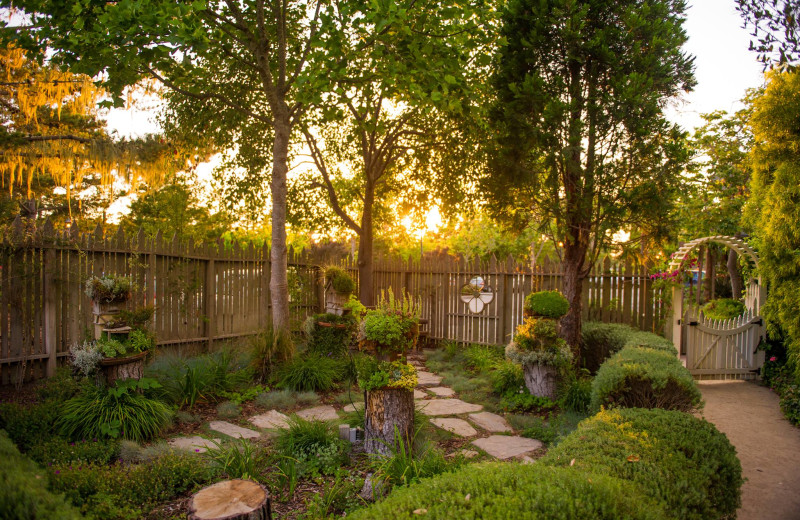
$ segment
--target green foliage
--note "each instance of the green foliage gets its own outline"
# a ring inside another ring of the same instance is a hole
[[[567,410],[579,413],[587,413],[590,409],[592,393],[592,379],[580,373],[578,376],[572,376],[569,381],[565,386],[558,401],[561,408]]]
[[[36,390],[37,396],[40,401],[47,401],[62,402],[76,395],[80,390],[81,386],[72,376],[70,368],[60,366],[57,370],[55,375],[40,382]]]
[[[259,395],[270,390],[269,388],[263,385],[254,385],[243,390],[230,392],[226,391],[220,391],[220,397],[224,398],[238,405],[255,399]]]
[[[331,423],[320,421],[309,421],[293,415],[288,422],[288,428],[280,430],[275,441],[276,449],[284,455],[294,458],[299,464],[298,470],[300,474],[316,475],[323,474],[333,474],[346,460],[345,444],[338,436],[338,428]]]
[[[566,315],[569,309],[569,301],[558,291],[554,290],[552,291],[542,291],[531,293],[525,298],[524,305],[524,310],[531,315],[545,318],[558,319]]]
[[[0,484],[3,491],[0,495],[0,518],[11,520],[27,520],[50,519],[77,520],[81,518],[80,514],[64,500],[63,496],[54,494],[48,491],[42,470],[36,466],[33,462],[21,455],[4,431],[0,430]]]
[[[524,424],[518,425],[513,423],[522,422],[518,419],[511,423],[515,428],[522,429],[521,436],[540,440],[550,447],[555,445],[577,428],[579,423],[586,418],[585,414],[565,412],[558,415],[551,416],[546,419],[534,416],[511,416],[512,418],[517,417],[525,417]]]
[[[390,352],[397,352],[404,353],[415,346],[418,334],[419,313],[420,311],[418,303],[405,293],[401,299],[396,298],[390,288],[386,293],[382,293],[376,310],[368,310],[359,328],[359,340],[369,342],[374,345],[379,353]]]
[[[115,387],[106,389],[92,386],[87,386],[82,393],[63,404],[57,426],[62,435],[72,439],[121,438],[138,441],[148,440],[159,434],[171,421],[173,414],[172,410],[161,401],[147,397],[139,392],[160,386],[154,380],[144,379],[117,381]]]
[[[509,392],[504,395],[500,404],[503,411],[513,413],[529,413],[546,414],[556,409],[556,403],[547,397],[537,396],[530,394],[526,389],[525,391]]]
[[[129,334],[125,346],[126,351],[130,353],[141,353],[150,350],[155,347],[155,340],[152,335],[141,329],[133,329]]]
[[[601,406],[616,406],[636,408],[660,408],[671,410],[691,411],[701,406],[701,394],[691,375],[676,356],[667,352],[644,347],[627,346],[607,360],[600,368],[592,384],[592,408],[596,410]]]
[[[663,350],[677,357],[677,351],[672,342],[658,335],[637,330],[627,325],[596,322],[584,322],[582,327],[581,360],[583,367],[591,373],[596,373],[601,364],[612,355],[616,353],[626,346],[643,346],[653,349]]]
[[[145,372],[147,376],[155,378],[161,385],[158,395],[177,406],[193,408],[196,403],[215,400],[225,391],[232,391],[238,386],[251,381],[253,372],[244,359],[229,351],[222,351],[211,354],[207,354],[185,360],[179,357],[163,356],[149,365]]]
[[[49,401],[38,405],[24,406],[14,403],[8,403],[0,404],[0,429],[5,430],[10,438],[19,448],[23,452],[29,451],[31,447],[48,441],[52,435],[63,404],[55,401]]]
[[[764,287],[769,287],[766,303],[761,310],[771,335],[777,337],[780,330],[784,334],[789,363],[796,371],[797,382],[800,382],[800,315],[797,311],[800,306],[800,256],[796,253],[800,247],[800,165],[796,152],[800,146],[800,136],[797,131],[796,113],[800,113],[800,72],[769,73],[767,88],[753,100],[753,114],[750,120],[755,145],[749,157],[752,168],[751,195],[745,208],[744,219],[753,225],[752,244],[759,253],[759,270],[764,279]]]
[[[114,316],[114,321],[108,324],[110,328],[129,326],[135,329],[143,329],[147,322],[151,320],[155,311],[155,307],[151,305],[131,310],[121,308],[118,314]]]
[[[326,313],[310,316],[303,325],[307,336],[306,350],[310,352],[324,356],[344,356],[356,336],[358,323],[356,316],[352,314],[340,316]],[[319,325],[324,322],[329,325]]]
[[[104,275],[99,277],[95,276],[89,277],[85,284],[85,294],[94,301],[102,303],[122,302],[127,300],[130,296],[131,291],[135,288],[135,285],[129,277],[113,275]]]
[[[425,511],[423,518],[434,520],[467,520],[513,518],[517,520],[581,520],[591,518],[597,520],[654,520],[667,518],[660,506],[645,496],[633,484],[603,475],[589,474],[568,469],[547,467],[540,464],[524,465],[516,463],[495,462],[468,465],[457,471],[433,477],[407,487],[397,488],[384,500],[347,516],[355,520],[412,520],[420,517],[420,511]]]
[[[363,316],[366,312],[366,308],[358,299],[355,295],[351,294],[347,302],[342,306],[345,310],[349,309],[351,313],[359,322]]]
[[[382,481],[392,487],[401,486],[407,486],[418,482],[422,479],[457,469],[464,461],[459,458],[446,458],[444,452],[433,443],[418,443],[419,429],[415,432],[414,437],[407,442],[402,437],[399,431],[395,428],[394,437],[390,456],[374,458],[371,463],[371,468],[373,472],[373,486]]]
[[[126,345],[119,340],[106,337],[96,340],[96,348],[102,353],[105,358],[110,358],[123,357],[127,352]]]
[[[469,369],[478,372],[487,372],[494,368],[499,363],[503,361],[503,351],[494,346],[480,345],[470,345],[463,351],[464,365]]]
[[[359,387],[364,391],[370,391],[383,388],[403,388],[407,390],[413,390],[417,385],[416,368],[412,365],[398,361],[391,362],[383,361],[379,361],[370,356],[360,356],[356,361],[357,378]]]
[[[213,441],[216,447],[208,448],[207,455],[213,462],[221,473],[225,474],[229,479],[256,479],[258,474],[258,465],[260,454],[255,445],[246,439],[242,438],[233,440],[226,445]]]
[[[76,463],[92,463],[105,464],[110,462],[120,453],[120,444],[119,440],[99,439],[83,439],[79,441],[70,441],[56,436],[48,440],[33,446],[28,454],[33,460],[44,466],[53,464]]]
[[[740,464],[735,450],[726,437],[710,423],[686,413],[656,409],[617,409],[602,412],[582,422],[574,432],[564,439],[537,464],[572,467],[573,471],[588,471],[632,481],[638,485],[641,491],[664,504],[670,517],[675,518],[702,520],[733,518],[740,504],[740,488],[743,482]]]
[[[740,301],[727,298],[721,298],[710,301],[703,306],[701,310],[706,318],[717,320],[723,320],[741,316],[745,311],[745,305]]]
[[[216,412],[218,417],[226,419],[230,419],[238,417],[241,413],[241,410],[239,404],[233,401],[223,401],[216,406]]]
[[[495,393],[502,395],[509,393],[516,393],[525,388],[524,373],[521,365],[509,360],[505,360],[495,365],[495,369],[491,374],[492,386]]]
[[[249,340],[249,344],[251,355],[251,366],[258,380],[265,383],[269,378],[276,364],[291,359],[295,353],[294,339],[288,330],[277,330],[272,327],[268,327]]]
[[[550,365],[563,368],[570,365],[572,358],[572,353],[565,341],[558,336],[556,321],[549,318],[528,318],[518,326],[512,342],[506,348],[506,358],[521,364],[537,364]]]
[[[325,278],[328,283],[330,283],[334,291],[344,294],[350,294],[354,292],[355,288],[355,282],[347,271],[337,266],[330,266],[325,269]]]
[[[284,389],[282,390],[275,390],[268,392],[261,393],[256,397],[255,402],[258,406],[268,409],[287,409],[295,406],[296,400],[295,394],[290,390]]]
[[[191,491],[214,478],[215,473],[206,460],[193,454],[177,454],[171,453],[156,458],[146,463],[131,465],[120,463],[109,465],[88,464],[82,465],[55,465],[49,468],[51,489],[62,493],[89,518],[100,520],[136,520],[143,517],[152,507]]]
[[[364,503],[359,494],[365,480],[342,469],[335,473],[333,480],[326,483],[320,493],[316,495],[307,503],[306,510],[303,520],[329,519],[346,514]]]
[[[334,388],[336,382],[341,376],[341,366],[335,359],[314,354],[295,357],[281,368],[279,374],[279,386],[294,391],[326,391]]]

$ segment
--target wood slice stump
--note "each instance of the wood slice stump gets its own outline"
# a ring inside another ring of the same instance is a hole
[[[205,488],[192,496],[189,506],[188,520],[271,520],[271,505],[268,492],[265,487],[253,481],[237,479],[220,482]]]
[[[148,352],[143,352],[135,355],[118,358],[104,358],[99,361],[99,365],[106,379],[107,385],[112,386],[117,380],[134,379],[138,380],[142,378],[143,374],[144,360]]]
[[[536,364],[526,364],[523,366],[524,372],[524,378],[526,386],[532,395],[554,399],[556,398],[557,380],[558,370],[555,366]]]
[[[365,452],[390,456],[393,450],[396,428],[406,445],[406,450],[410,449],[409,443],[414,433],[414,406],[413,391],[399,388],[385,388],[367,392],[365,415]]]

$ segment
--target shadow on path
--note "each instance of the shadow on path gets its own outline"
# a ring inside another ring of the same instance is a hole
[[[699,387],[706,404],[701,416],[716,425],[719,430],[725,433],[736,449],[743,468],[743,475],[747,480],[743,487],[742,506],[738,512],[737,520],[800,520],[800,429],[792,426],[783,416],[779,407],[779,398],[770,390],[751,382],[734,381],[730,382],[699,382]]]

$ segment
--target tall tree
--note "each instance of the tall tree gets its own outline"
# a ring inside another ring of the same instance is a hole
[[[800,157],[798,153],[800,147],[800,72],[770,74],[764,94],[754,99],[754,109],[750,124],[753,132],[754,144],[750,157],[752,167],[751,196],[747,203],[744,219],[754,225],[753,242],[760,256],[759,269],[767,283],[768,292],[763,314],[771,327],[779,327],[785,334],[785,341],[791,362],[800,378],[800,255]]]
[[[744,26],[752,31],[753,40],[750,41],[750,50],[755,51],[760,62],[767,68],[776,64],[780,66],[795,66],[800,59],[800,0],[736,0],[737,8],[744,20]]]
[[[564,291],[571,308],[562,321],[562,334],[575,349],[580,339],[582,284],[598,255],[619,229],[656,229],[674,197],[674,185],[688,157],[680,129],[667,123],[662,112],[667,101],[694,86],[692,59],[681,50],[687,38],[683,27],[685,4],[682,0],[511,0],[503,12],[502,36],[508,42],[498,53],[494,82],[498,98],[493,117],[498,129],[499,154],[484,187],[497,199],[496,209],[508,215],[534,218],[541,222],[554,222],[558,233],[555,240],[563,243]]]

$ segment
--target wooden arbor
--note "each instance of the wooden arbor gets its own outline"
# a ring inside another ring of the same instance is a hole
[[[758,316],[764,303],[766,295],[759,275],[750,279],[746,291],[745,302],[746,312],[741,316],[724,321],[705,318],[698,308],[684,308],[683,293],[683,284],[673,288],[672,299],[673,303],[672,324],[674,341],[680,342],[685,327],[690,327],[686,339],[686,366],[696,378],[726,379],[754,377],[754,371],[763,364],[763,352],[754,352],[764,334],[763,320]],[[709,236],[686,242],[674,255],[668,269],[673,272],[680,270],[684,261],[695,248],[708,243],[717,243],[729,247],[745,258],[757,269],[759,259],[751,247],[741,239],[729,236]]]

